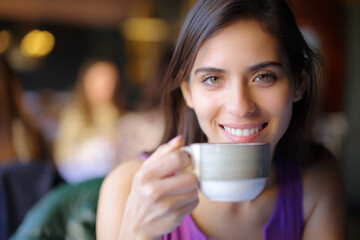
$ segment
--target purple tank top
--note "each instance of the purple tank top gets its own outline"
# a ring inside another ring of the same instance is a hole
[[[285,161],[277,164],[278,180],[279,185],[278,189],[278,193],[274,209],[272,214],[262,231],[263,231],[264,240],[300,240],[301,238],[304,222],[302,200],[302,188],[301,179],[298,167],[294,162],[289,161]],[[213,240],[206,237],[197,227],[190,215],[188,215],[183,219],[182,224],[169,234],[163,235],[162,240]]]

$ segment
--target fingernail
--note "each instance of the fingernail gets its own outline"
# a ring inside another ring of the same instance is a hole
[[[173,145],[177,143],[182,137],[183,136],[179,135],[175,137],[168,142],[169,145]]]

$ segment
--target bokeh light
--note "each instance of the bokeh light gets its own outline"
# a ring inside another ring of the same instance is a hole
[[[132,41],[153,42],[157,42],[162,41],[167,39],[169,31],[168,23],[164,20],[156,18],[144,18],[134,17],[126,20],[123,26],[123,32],[125,38]]]
[[[50,33],[51,32],[38,30],[36,29],[37,30],[33,30],[26,35],[21,42],[20,48],[23,55],[29,57],[43,57],[49,54],[52,50],[55,44],[55,37]]]

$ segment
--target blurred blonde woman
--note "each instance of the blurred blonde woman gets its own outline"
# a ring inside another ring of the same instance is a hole
[[[15,74],[5,59],[0,56],[0,164],[2,165],[19,161],[25,163],[36,161],[45,161],[51,159],[50,151],[38,127],[34,123],[29,114],[25,110],[22,101],[22,89]]]
[[[119,72],[117,66],[113,63],[107,60],[95,59],[87,62],[81,67],[74,93],[74,99],[72,103],[65,107],[61,115],[58,133],[55,141],[54,152],[56,163],[63,178],[69,182],[74,183],[96,177],[106,175],[113,168],[116,163],[115,132],[120,114],[120,106],[117,100],[117,91],[119,83]]]

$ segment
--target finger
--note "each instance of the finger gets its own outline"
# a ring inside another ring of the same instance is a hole
[[[164,233],[173,231],[176,227],[180,225],[182,221],[185,216],[190,214],[196,207],[198,205],[199,201],[197,197],[193,198],[194,197],[187,197],[188,201],[184,201],[187,203],[177,205],[178,207],[172,211],[164,209],[165,211],[159,209],[155,212],[159,213],[160,211],[164,214],[160,214],[156,216],[146,216],[145,219],[148,222],[154,223],[149,225],[150,228],[146,229],[147,232],[152,232],[157,235],[159,231]],[[155,229],[154,226],[158,226]],[[176,198],[174,195],[174,199]]]
[[[198,197],[192,199],[187,203],[182,205],[178,205],[179,207],[170,211],[166,215],[162,217],[163,219],[163,221],[172,223],[176,225],[180,225],[184,217],[190,214],[197,206],[199,202],[199,201]]]
[[[196,190],[197,188],[198,181],[196,177],[193,173],[183,172],[173,176],[169,177],[161,180],[154,183],[154,187],[160,192],[161,192],[163,196],[174,195],[182,194]]]
[[[198,199],[198,193],[197,189],[193,189],[193,190],[184,194],[177,195],[173,195],[166,197],[166,201],[167,201],[170,207],[169,206],[168,211],[175,211],[180,209],[189,204],[191,204],[197,201]]]
[[[176,175],[182,172],[191,166],[191,158],[185,153],[179,150],[176,150],[165,157],[160,160],[162,161],[157,162],[157,164],[152,167],[156,168],[160,168],[158,177],[166,178],[167,177]]]
[[[151,164],[143,165],[143,166],[138,172],[139,177],[146,182],[147,181],[152,180],[161,179],[174,175],[175,172],[179,172],[185,170],[190,163],[190,158],[179,151],[177,151],[161,158],[156,162],[154,160]]]
[[[146,162],[147,164],[153,162],[151,161],[156,161],[156,159],[160,157],[168,154],[178,149],[182,146],[183,142],[182,136],[179,135],[174,138],[167,143],[160,146],[157,149],[150,157]]]
[[[181,212],[189,208],[189,205],[197,205],[198,201],[198,193],[196,189],[192,191],[185,194],[169,196],[160,200],[158,200],[156,204],[153,204],[152,213],[153,214],[148,214],[146,217],[146,221],[151,222],[149,221],[154,221],[155,219],[164,218],[169,215],[173,214],[174,215],[179,215],[179,212]]]
[[[142,170],[145,175],[146,179],[166,178],[174,174],[172,173],[180,172],[187,168],[191,163],[191,159],[187,154],[182,151],[178,150],[173,150],[173,151],[161,156],[152,156],[152,162],[147,162],[143,166]]]
[[[184,173],[175,176],[162,179],[154,180],[144,184],[138,185],[133,185],[141,195],[141,198],[147,199],[148,202],[156,203],[169,196],[175,196],[183,194],[186,194],[190,192],[197,191],[197,179],[193,174],[184,172]]]
[[[198,195],[196,190],[191,191],[185,194],[169,196],[160,200],[155,204],[153,205],[152,214],[147,215],[146,218],[147,221],[152,221],[156,219],[163,218],[169,215],[178,213],[182,209],[186,206],[190,204],[190,205],[196,203],[198,200]]]

